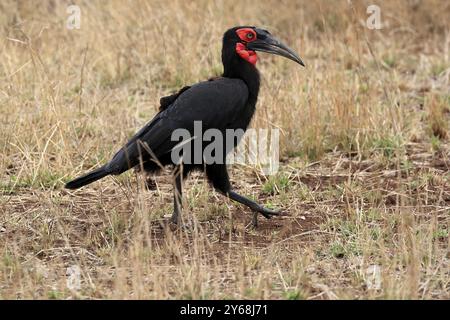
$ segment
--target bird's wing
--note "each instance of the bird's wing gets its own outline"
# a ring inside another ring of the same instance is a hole
[[[248,88],[241,79],[220,78],[216,80],[201,82],[187,88],[182,88],[183,92],[179,93],[171,104],[166,106],[164,110],[160,111],[157,115],[131,138],[123,148],[119,150],[107,166],[110,173],[121,173],[139,164],[140,156],[148,154],[148,148],[154,156],[159,157],[171,150],[179,142],[171,140],[172,132],[177,129],[186,129],[193,137],[194,121],[201,121],[203,131],[212,128],[222,130],[231,124],[239,116],[239,112],[246,105],[248,98]]]
[[[226,128],[228,123],[233,121],[248,101],[248,87],[241,79],[219,78],[215,80],[202,82],[193,86],[178,97],[178,98],[170,107],[167,111],[167,117],[180,123],[182,127],[192,132],[194,121],[202,121],[202,126],[204,130],[211,128],[215,128],[219,129]]]
[[[166,109],[172,104],[173,104],[178,97],[185,91],[189,89],[192,86],[186,86],[182,88],[182,89],[175,93],[171,95],[160,98],[160,106],[159,110],[162,111]]]

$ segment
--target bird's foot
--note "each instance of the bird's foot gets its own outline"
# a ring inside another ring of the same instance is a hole
[[[176,225],[181,225],[181,220],[179,216],[174,213],[174,215],[173,213],[169,220],[170,222]]]
[[[258,211],[260,213],[267,219],[269,219],[273,216],[278,216],[282,213],[280,211],[276,210],[272,210],[267,208],[261,207],[260,208]]]
[[[259,213],[263,215],[266,219],[271,219],[273,215],[274,216],[278,216],[282,213],[280,211],[268,209],[261,206],[258,210],[253,212],[252,222],[252,226],[255,230],[257,228],[258,224],[258,215]]]
[[[182,230],[188,232],[192,232],[194,228],[194,225],[192,221],[184,219],[183,222],[180,216],[174,213],[169,219],[169,221],[172,230]]]

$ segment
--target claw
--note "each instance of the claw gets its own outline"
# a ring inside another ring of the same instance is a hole
[[[267,219],[269,219],[273,216],[277,216],[280,215],[280,211],[271,210],[263,207],[258,211]]]
[[[263,215],[266,219],[271,219],[273,215],[274,216],[277,216],[281,214],[281,212],[272,210],[263,207],[261,207],[256,210],[256,211],[253,212],[252,225],[253,228],[256,229],[258,225],[258,219],[257,221],[258,213],[259,213]]]

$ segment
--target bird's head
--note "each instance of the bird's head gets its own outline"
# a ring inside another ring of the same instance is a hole
[[[224,51],[227,50],[228,52],[233,51],[242,59],[255,66],[258,59],[256,51],[259,51],[279,55],[294,61],[303,66],[304,64],[300,58],[295,52],[272,35],[266,30],[255,27],[247,26],[240,26],[229,29],[224,35]]]

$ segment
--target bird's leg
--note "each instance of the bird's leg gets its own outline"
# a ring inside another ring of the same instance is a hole
[[[183,175],[181,166],[177,166],[174,171],[173,173],[174,181],[174,210],[173,214],[171,218],[171,221],[176,224],[179,224],[181,219],[182,205],[182,179]]]
[[[258,204],[252,200],[237,193],[231,190],[231,186],[229,180],[227,169],[225,164],[216,164],[214,165],[210,165],[206,167],[206,171],[208,178],[212,183],[215,189],[216,189],[231,199],[240,203],[250,208],[256,212],[256,213],[253,217],[253,226],[256,227],[257,225],[257,213],[260,213],[266,218],[269,219],[275,215],[279,215],[279,212],[268,209]]]

